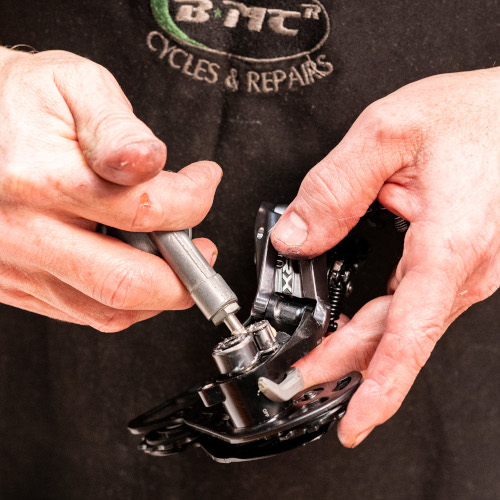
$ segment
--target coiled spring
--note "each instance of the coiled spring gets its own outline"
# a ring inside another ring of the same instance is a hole
[[[394,221],[394,226],[397,231],[402,233],[407,231],[407,230],[409,226],[409,222],[401,217],[397,216],[395,216]]]
[[[334,282],[329,284],[330,319],[328,330],[330,332],[334,332],[337,330],[338,326],[337,322],[340,317],[342,307],[343,303],[346,293],[346,289],[344,283],[340,282]]]

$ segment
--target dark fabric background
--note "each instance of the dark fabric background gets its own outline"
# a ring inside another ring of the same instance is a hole
[[[127,420],[214,373],[210,350],[224,333],[209,326],[198,311],[168,312],[119,334],[101,334],[88,328],[64,324],[1,305],[0,311],[0,499],[129,499],[256,498],[435,499],[499,499],[498,451],[500,447],[499,414],[498,338],[500,297],[499,293],[474,307],[455,322],[438,345],[397,415],[373,433],[359,449],[343,450],[332,433],[318,443],[270,460],[230,465],[217,465],[197,449],[168,459],[151,458],[135,450],[137,440],[126,433]],[[500,61],[498,31],[500,2],[453,0],[324,1],[333,29],[322,51],[336,68],[332,76],[296,92],[264,96],[224,93],[220,88],[189,80],[152,55],[145,42],[148,32],[158,29],[147,1],[2,1],[0,8],[0,44],[29,44],[39,50],[64,48],[102,63],[115,74],[138,114],[169,146],[169,169],[176,169],[199,159],[213,159],[222,165],[225,175],[210,214],[197,232],[213,238],[220,250],[217,268],[241,298],[243,316],[248,311],[255,291],[252,228],[260,201],[285,202],[292,199],[305,173],[337,143],[366,105],[406,84],[432,74],[491,67]],[[347,308],[351,314],[368,298],[384,293],[385,281],[401,250],[401,239],[389,228],[366,228],[365,232],[372,241],[372,254],[356,280],[356,291]]]

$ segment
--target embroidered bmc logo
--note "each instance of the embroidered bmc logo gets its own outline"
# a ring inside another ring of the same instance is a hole
[[[164,30],[179,43],[233,59],[237,59],[250,62],[277,62],[307,56],[317,50],[323,45],[329,34],[329,19],[323,5],[317,0],[302,1],[284,0],[251,0],[247,3],[230,0],[152,0],[152,10],[157,21]]]

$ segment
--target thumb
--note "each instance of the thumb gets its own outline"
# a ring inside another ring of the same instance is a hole
[[[373,104],[358,119],[342,141],[333,151],[310,171],[304,179],[297,196],[288,207],[274,228],[272,235],[272,243],[278,251],[286,255],[301,255],[311,257],[318,255],[333,247],[343,238],[365,213],[377,196],[385,181],[403,166],[405,141],[402,132],[404,128],[394,124],[394,114],[387,113],[388,118],[378,110],[381,106],[372,108]]]
[[[166,160],[166,145],[157,138],[147,126],[134,115],[131,105],[112,74],[103,67],[90,61],[84,60],[82,64],[75,64],[56,76],[56,83],[74,118],[79,144],[87,162],[94,172],[103,178],[114,183],[124,185],[135,185],[149,180],[162,170]]]

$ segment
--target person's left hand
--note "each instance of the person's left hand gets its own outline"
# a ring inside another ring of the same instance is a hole
[[[406,235],[403,256],[389,285],[390,295],[376,299],[363,307],[353,319],[295,365],[301,373],[305,387],[336,379],[353,370],[366,370],[365,380],[354,395],[338,428],[339,437],[344,446],[353,447],[362,441],[376,425],[382,424],[396,412],[438,340],[452,321],[471,305],[491,295],[500,285],[500,88],[500,69],[495,69],[436,76],[409,85],[368,107],[358,119],[341,143],[306,176],[296,197],[274,228],[271,240],[279,252],[296,258],[317,256],[337,244],[356,223],[376,198],[387,208],[412,223]]]

